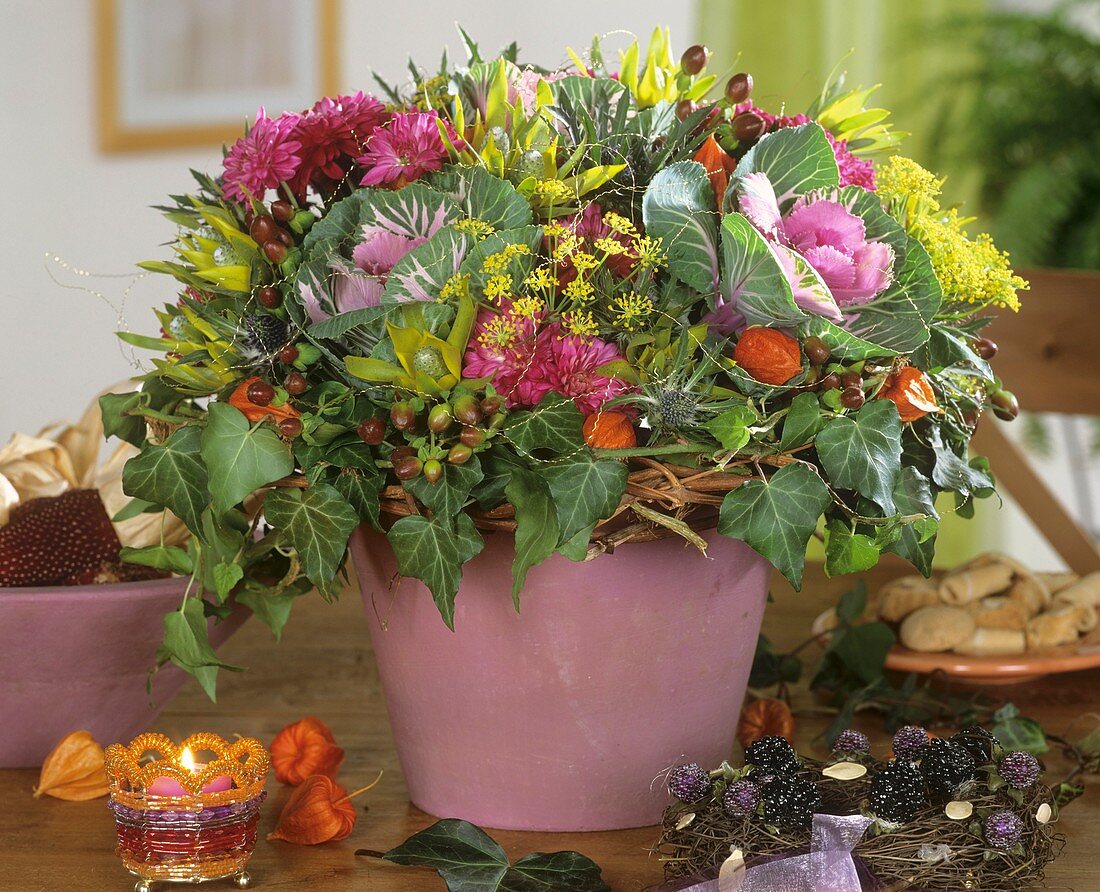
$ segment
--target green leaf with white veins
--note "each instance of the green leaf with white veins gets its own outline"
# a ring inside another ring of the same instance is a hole
[[[548,484],[557,509],[559,528],[559,542],[566,543],[583,530],[610,516],[618,506],[626,487],[628,473],[625,463],[613,459],[597,461],[585,460],[544,466],[542,473]]]
[[[327,583],[334,579],[344,554],[349,537],[360,521],[359,514],[334,486],[317,482],[304,491],[297,488],[274,489],[267,495],[264,505],[264,514],[269,523],[281,532],[285,538],[297,551],[305,574],[316,584]]]
[[[707,422],[704,426],[719,442],[724,450],[737,451],[748,443],[751,435],[749,430],[750,426],[760,420],[757,412],[751,406],[739,406],[722,413]]]
[[[783,422],[780,449],[789,450],[810,442],[820,429],[823,423],[820,405],[817,394],[812,392],[799,393],[792,401]]]
[[[209,502],[208,473],[201,454],[201,429],[195,426],[186,426],[176,431],[160,445],[148,445],[125,465],[122,477],[123,489],[126,494],[168,508],[194,532],[201,531],[201,514]]]
[[[545,395],[533,410],[510,413],[503,429],[503,437],[511,442],[521,454],[531,454],[534,450],[544,449],[560,454],[570,454],[578,451],[584,444],[582,430],[583,416],[571,399],[551,391]]]
[[[913,466],[904,466],[894,493],[894,500],[897,511],[904,515],[925,514],[926,518],[902,526],[897,540],[886,546],[885,550],[895,553],[907,560],[925,576],[930,576],[939,522],[929,481]]]
[[[878,562],[879,552],[874,539],[867,535],[856,533],[843,521],[838,519],[830,519],[826,525],[826,548],[825,571],[829,577],[861,572],[871,568]]]
[[[412,515],[401,518],[390,529],[387,536],[397,559],[398,571],[401,575],[419,579],[428,587],[447,626],[454,630],[454,606],[464,563],[481,552],[484,542],[468,514],[460,513],[453,521],[438,517],[430,519],[420,515]]]
[[[796,590],[800,591],[807,544],[816,527],[819,517],[831,501],[829,490],[813,468],[802,461],[780,468],[768,481],[751,480],[739,486],[726,495],[721,506],[717,530],[720,534],[741,540],[765,557],[788,579]]]
[[[852,490],[868,498],[888,513],[894,513],[893,493],[901,473],[901,423],[896,406],[890,400],[878,399],[867,403],[853,415],[839,416],[828,423],[817,436],[816,445],[819,458],[834,488]]]
[[[433,485],[422,475],[404,483],[404,488],[435,514],[451,518],[460,511],[467,501],[473,488],[482,480],[484,476],[477,456],[472,456],[466,463],[459,465],[444,463],[442,477]]]
[[[643,218],[647,234],[660,239],[668,258],[669,270],[677,279],[706,295],[713,295],[718,284],[719,266],[717,244],[718,240],[716,210],[713,188],[705,168],[695,161],[682,161],[668,166],[654,176],[643,197]]]
[[[722,221],[721,242],[722,266],[720,280],[720,293],[726,304],[733,304],[750,325],[773,325],[781,327],[794,327],[807,318],[807,314],[795,304],[792,290],[775,250],[752,224],[741,213],[728,214]]]
[[[810,191],[839,186],[839,171],[834,152],[820,124],[812,122],[795,127],[784,128],[764,136],[743,156],[730,180],[730,189],[727,193],[727,201],[736,183],[736,178],[758,171],[767,175],[775,191],[781,211],[786,212],[798,197]]]
[[[210,405],[207,425],[203,431],[201,443],[202,456],[209,470],[209,486],[215,508],[222,512],[228,511],[262,486],[291,474],[295,468],[289,445],[281,439],[267,423],[252,425],[238,409],[226,403],[215,402]]]
[[[514,506],[517,525],[515,536],[515,557],[513,563],[513,584],[512,595],[515,608],[519,612],[519,595],[524,585],[529,568],[540,563],[552,554],[558,542],[558,520],[555,506],[548,487],[539,474],[522,468],[515,468],[505,489],[507,500]]]

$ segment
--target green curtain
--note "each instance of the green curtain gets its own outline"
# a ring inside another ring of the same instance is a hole
[[[958,65],[967,49],[951,38],[946,25],[951,19],[978,14],[985,8],[985,0],[777,0],[698,0],[696,39],[713,50],[711,71],[750,71],[755,81],[753,100],[764,109],[794,114],[806,110],[832,73],[845,70],[848,87],[883,85],[872,97],[874,104],[891,110],[895,127],[910,133],[900,150],[921,163],[929,164],[930,134],[934,131],[937,97],[929,94],[945,72]],[[939,508],[943,517],[937,548],[937,566],[950,566],[997,545],[1000,522],[996,498],[977,502],[975,519],[969,521],[956,517],[951,499],[942,499]],[[943,191],[948,202],[964,201],[974,194],[973,182],[963,170],[949,171],[936,171],[949,177]],[[810,555],[821,558],[820,549]]]

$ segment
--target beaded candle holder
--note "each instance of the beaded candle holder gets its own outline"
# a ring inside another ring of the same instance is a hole
[[[105,766],[110,788],[109,806],[116,819],[119,855],[126,869],[139,878],[135,886],[136,892],[149,892],[152,882],[200,882],[231,878],[238,888],[248,888],[251,879],[244,869],[255,848],[260,805],[266,796],[264,786],[270,762],[266,749],[255,739],[240,739],[230,743],[215,734],[201,733],[190,736],[178,746],[162,734],[146,733],[125,746],[117,743],[107,748]],[[212,752],[216,758],[205,765],[188,765],[187,755],[202,751]]]

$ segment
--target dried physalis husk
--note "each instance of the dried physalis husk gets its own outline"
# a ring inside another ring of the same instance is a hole
[[[109,791],[104,765],[104,750],[87,731],[75,731],[63,738],[46,758],[42,766],[39,782],[33,793],[36,798],[46,795],[64,800],[75,801],[91,800],[107,795]]]
[[[952,800],[945,807],[944,812],[947,817],[953,820],[964,820],[970,817],[973,813],[973,806],[971,802],[966,801]]]
[[[279,840],[302,845],[315,845],[330,841],[344,839],[350,834],[355,825],[357,814],[354,806],[345,790],[325,775],[314,775],[307,778],[297,787],[284,807],[274,831],[267,836],[268,840]]]
[[[776,736],[786,738],[790,743],[793,739],[794,721],[790,708],[784,701],[773,698],[760,698],[750,703],[743,708],[737,728],[737,736],[742,747],[747,747],[763,737]]]
[[[867,770],[866,766],[855,762],[847,761],[841,761],[825,767],[821,772],[824,776],[839,780],[853,780],[861,777],[867,774]]]
[[[1037,810],[1035,816],[1036,821],[1041,824],[1046,824],[1050,822],[1053,813],[1051,806],[1047,803],[1042,803]]]
[[[333,734],[321,720],[313,717],[307,717],[282,729],[275,737],[270,748],[272,766],[276,777],[280,782],[296,786],[312,775],[323,775],[334,778],[344,758],[344,750],[336,745]]]

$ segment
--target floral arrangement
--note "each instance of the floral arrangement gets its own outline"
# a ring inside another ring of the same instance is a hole
[[[315,586],[325,597],[337,594],[349,536],[360,523],[385,531],[402,574],[423,580],[450,626],[463,565],[483,548],[483,533],[514,531],[516,605],[529,569],[556,552],[580,561],[625,542],[679,534],[705,549],[700,529],[743,540],[800,586],[806,543],[817,531],[825,540],[828,573],[858,572],[892,550],[928,573],[937,529],[936,496],[950,491],[961,513],[994,486],[984,460],[967,458],[967,441],[986,406],[1009,418],[1018,409],[987,364],[997,347],[980,333],[988,307],[1016,307],[1020,281],[985,235],[970,239],[956,210],[939,205],[937,177],[895,152],[901,137],[863,91],[832,84],[804,114],[772,113],[752,104],[752,76],[736,73],[716,99],[705,47],[692,46],[677,60],[660,29],[644,48],[634,41],[612,64],[598,41],[558,71],[519,62],[515,45],[489,59],[463,31],[469,59],[430,72],[413,65],[410,87],[326,98],[301,113],[259,114],[214,177],[196,172],[197,190],[162,209],[176,228],[172,260],[141,264],[178,280],[179,297],[159,312],[160,337],[122,332],[123,341],[159,352],[139,392],[104,399],[105,426],[142,449],[123,476],[137,511],[173,511],[194,534],[189,550],[172,558],[195,576],[192,594],[167,622],[164,655],[212,685],[219,663],[205,640],[205,615],[220,613],[231,594],[280,631],[294,598]]]
[[[677,801],[667,809],[659,849],[668,878],[703,875],[731,858],[731,847],[751,866],[820,846],[822,817],[862,817],[848,846],[863,874],[870,873],[870,886],[891,888],[1012,890],[1038,881],[1065,841],[1051,828],[1058,815],[1058,796],[1040,780],[1040,762],[1029,752],[1005,749],[994,735],[980,726],[967,726],[947,739],[930,736],[923,727],[909,725],[894,733],[891,756],[882,762],[871,755],[867,735],[847,728],[836,737],[830,758],[823,762],[800,756],[783,736],[762,737],[746,748],[744,768],[722,767],[708,772],[696,764],[681,765],[669,772],[668,789]],[[835,866],[836,850],[818,866]],[[849,888],[837,883],[812,888]],[[782,871],[782,862],[768,866]],[[751,888],[779,888],[765,884]]]

